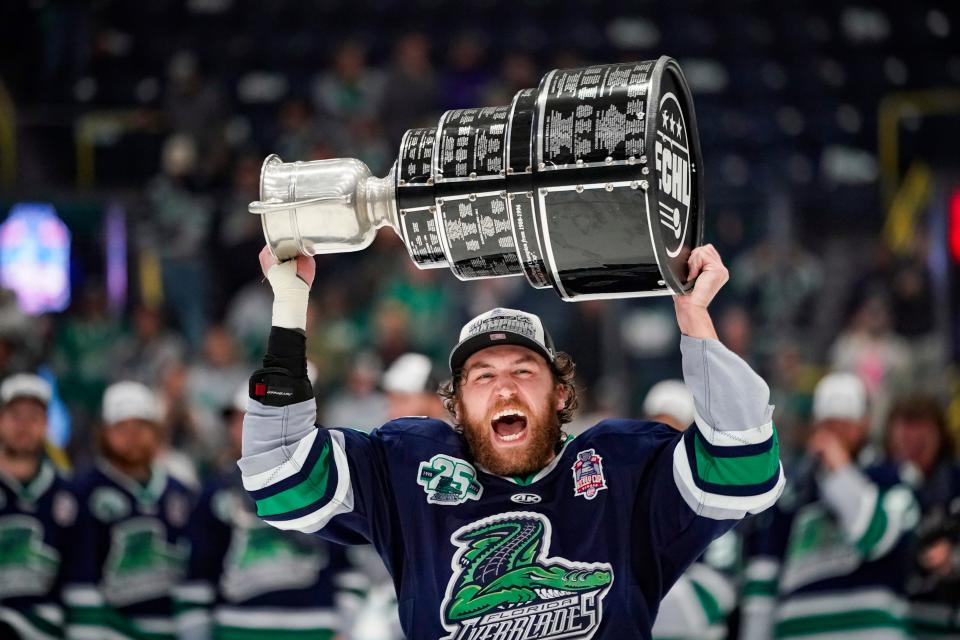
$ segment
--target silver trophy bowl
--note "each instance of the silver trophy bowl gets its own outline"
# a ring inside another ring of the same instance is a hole
[[[372,243],[379,227],[390,226],[396,231],[398,215],[395,195],[395,179],[392,171],[386,178],[375,178],[364,163],[355,159],[335,159],[284,163],[275,153],[265,159],[261,172],[261,200],[251,203],[248,210],[260,215],[265,239],[273,254],[281,261],[300,255],[312,255],[363,250]]]

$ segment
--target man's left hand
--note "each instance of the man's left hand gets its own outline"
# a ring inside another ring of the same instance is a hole
[[[688,272],[687,282],[695,280],[694,287],[688,294],[674,297],[675,302],[679,306],[707,308],[720,289],[729,279],[729,272],[716,249],[711,243],[696,248],[692,251],[688,259]]]
[[[720,289],[729,280],[729,273],[722,261],[719,254],[711,243],[694,249],[688,259],[688,267],[689,271],[687,281],[695,280],[693,289],[687,294],[674,296],[675,309],[679,326],[683,334],[696,338],[717,339],[717,335],[707,310],[708,306]]]

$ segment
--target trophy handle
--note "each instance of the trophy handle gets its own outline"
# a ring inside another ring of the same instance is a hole
[[[289,210],[291,207],[290,203],[277,200],[272,201],[259,201],[251,202],[248,207],[250,212],[257,215],[264,215],[278,211]],[[333,194],[317,196],[312,198],[296,201],[296,207],[313,205],[332,202],[345,205],[350,205],[353,200],[352,194]]]

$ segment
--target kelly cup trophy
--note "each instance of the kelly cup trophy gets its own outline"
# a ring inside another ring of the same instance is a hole
[[[686,261],[691,250],[703,242],[703,183],[701,155],[691,94],[677,61],[663,56],[657,60],[550,71],[537,88],[519,91],[508,106],[447,110],[436,128],[411,129],[403,135],[398,158],[387,178],[377,178],[357,159],[339,159],[286,163],[274,154],[265,159],[261,176],[260,201],[251,203],[250,211],[261,216],[265,238],[277,258],[361,250],[371,243],[379,227],[390,226],[403,240],[413,261],[421,268],[449,268],[462,280],[523,274],[534,288],[552,287],[566,300],[681,294],[689,290]]]

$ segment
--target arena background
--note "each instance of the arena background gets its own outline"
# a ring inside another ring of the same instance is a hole
[[[504,103],[553,68],[671,56],[679,60],[692,87],[706,166],[706,240],[716,245],[732,273],[714,308],[721,339],[755,366],[771,385],[778,426],[789,457],[804,440],[814,384],[828,369],[856,368],[876,400],[874,424],[879,434],[885,407],[899,394],[921,391],[940,398],[955,434],[960,433],[960,387],[955,364],[960,353],[960,49],[960,15],[954,2],[704,2],[492,0],[453,3],[436,0],[271,0],[160,0],[148,2],[11,0],[0,4],[0,219],[27,221],[0,229],[0,375],[37,369],[57,385],[51,437],[78,467],[90,459],[102,391],[110,381],[132,377],[153,386],[167,403],[169,440],[202,470],[213,465],[222,442],[219,414],[261,356],[270,321],[269,290],[261,281],[256,255],[263,242],[258,219],[245,208],[257,195],[260,162],[274,151],[285,160],[358,157],[381,177],[390,169],[404,129],[432,125],[445,109]],[[542,314],[557,341],[577,360],[585,415],[638,415],[643,395],[656,380],[679,377],[678,334],[669,298],[564,304],[551,290],[535,291],[521,277],[462,283],[445,270],[417,271],[394,234],[385,230],[364,252],[320,257],[312,298],[308,345],[321,416],[367,416],[380,399],[378,376],[399,354],[419,350],[442,364],[464,320],[498,303]]]

